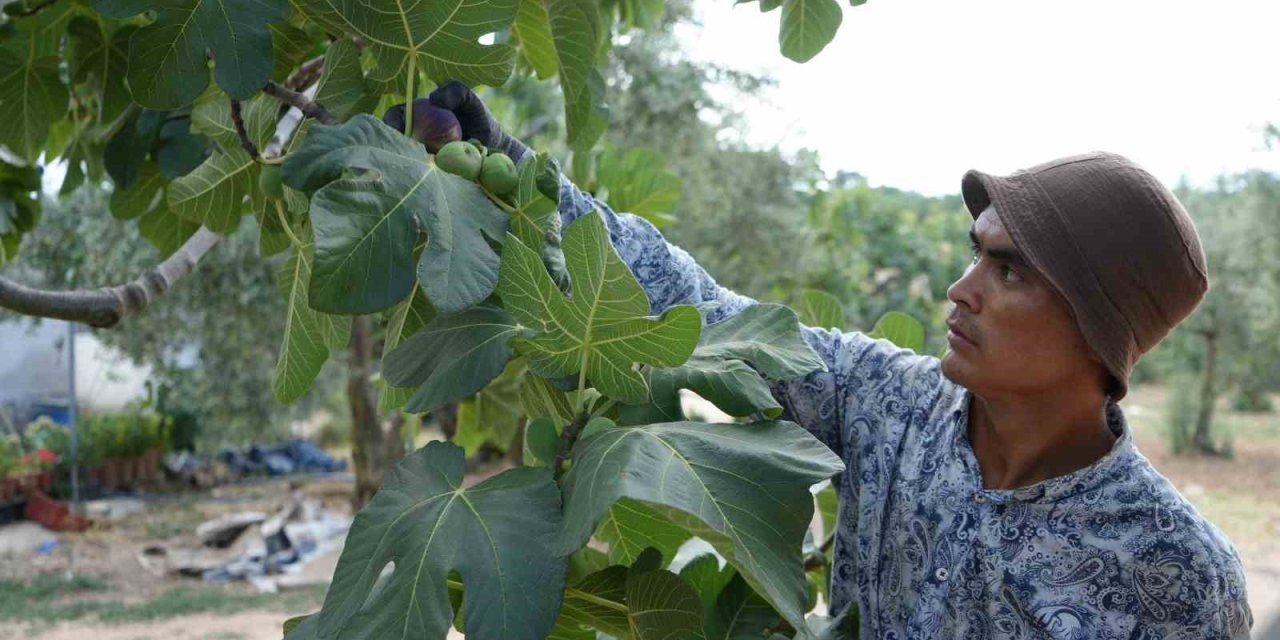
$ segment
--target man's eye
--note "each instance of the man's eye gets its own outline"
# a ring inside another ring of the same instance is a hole
[[[1021,280],[1021,275],[1007,265],[1003,265],[1002,268],[1002,277],[1007,281],[1016,282]]]

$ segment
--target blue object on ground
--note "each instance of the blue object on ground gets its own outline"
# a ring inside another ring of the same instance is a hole
[[[304,439],[292,439],[279,444],[266,446],[256,445],[240,450],[228,449],[218,453],[218,458],[232,470],[243,474],[264,473],[271,475],[284,475],[296,472],[333,472],[342,471],[347,468],[346,462],[334,459],[312,442]]]

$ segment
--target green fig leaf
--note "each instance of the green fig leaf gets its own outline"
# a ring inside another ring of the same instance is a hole
[[[383,310],[404,299],[419,280],[436,310],[443,314],[457,313],[486,299],[497,284],[499,258],[486,238],[501,240],[509,220],[473,183],[440,170],[420,145],[367,114],[359,114],[341,126],[312,126],[304,142],[284,161],[284,180],[289,187],[311,194],[311,214],[316,240],[315,274],[311,283],[312,305],[318,310],[334,313],[359,314]],[[413,252],[419,228],[426,230],[430,239],[414,273]],[[341,177],[353,171],[359,172],[355,177]]]
[[[690,389],[732,416],[743,417],[759,412],[769,418],[778,417],[782,409],[773,396],[765,379],[778,381],[792,379],[824,367],[824,363],[803,340],[795,313],[783,305],[757,304],[704,329],[699,345],[686,363],[678,368],[652,368],[645,371],[652,390],[652,404],[644,406],[623,408],[623,420],[631,424],[684,419],[679,394],[681,388]]]
[[[660,228],[675,219],[668,214],[673,210],[681,195],[683,183],[679,177],[667,170],[662,154],[652,149],[636,148],[623,153],[610,147],[599,157],[597,169],[598,182],[605,188],[604,198],[615,210],[631,213],[645,218]]]
[[[611,429],[578,444],[573,450],[573,466],[564,478],[565,512],[560,548],[566,553],[583,546],[614,503],[624,497],[642,502],[714,546],[772,606],[797,628],[803,625],[807,592],[802,568],[801,543],[814,511],[808,487],[843,470],[842,462],[818,440],[794,423],[774,421],[740,425],[716,425],[683,422]]]
[[[38,57],[33,53],[21,57],[7,49],[0,48],[0,113],[5,114],[0,120],[0,146],[5,146],[20,158],[33,164],[44,150],[51,126],[66,114],[69,95],[59,76],[59,60],[56,56]]]
[[[674,557],[681,545],[691,537],[689,533],[643,503],[623,498],[610,507],[597,529],[595,536],[609,545],[609,562],[620,564],[629,564],[635,561],[646,548],[655,548],[665,557]]]
[[[344,348],[350,339],[351,319],[344,317],[334,316],[315,311],[309,304],[307,285],[311,276],[311,235],[307,233],[300,239],[306,244],[296,247],[288,260],[282,263],[278,276],[280,291],[286,302],[285,330],[279,355],[273,376],[272,389],[277,401],[289,404],[304,395],[311,386],[331,351]]]
[[[806,62],[814,57],[831,42],[842,21],[842,11],[836,0],[782,0],[782,14],[779,38],[781,52],[786,57],[796,62]]]
[[[924,329],[922,324],[914,318],[901,312],[891,311],[884,314],[877,322],[868,336],[874,339],[886,339],[900,347],[913,350],[918,353],[923,351],[924,343]]]
[[[705,626],[705,640],[743,640],[763,637],[765,630],[779,627],[783,618],[758,594],[754,592],[740,574],[735,573],[732,578],[717,596],[714,606],[706,613]]]
[[[511,356],[508,340],[520,330],[504,309],[488,304],[482,304],[455,315],[438,317],[385,356],[383,374],[388,383],[395,386],[416,388],[405,409],[412,412],[428,412],[446,402],[461,400],[477,392],[501,373]]]
[[[328,111],[340,121],[346,121],[357,114],[372,112],[377,105],[379,94],[374,84],[365,77],[360,58],[360,52],[351,40],[343,38],[335,41],[330,45],[325,55],[324,71],[318,83],[315,100],[326,107]]]
[[[570,224],[564,235],[566,261],[574,292],[568,299],[553,283],[539,256],[514,237],[508,234],[501,262],[499,293],[505,306],[522,325],[533,328],[535,336],[514,338],[511,344],[528,359],[531,370],[549,379],[579,373],[607,396],[636,404],[648,400],[648,385],[633,364],[638,362],[658,366],[673,366],[683,363],[692,352],[701,328],[701,316],[694,307],[683,305],[669,308],[660,319],[647,318],[649,304],[643,290],[612,248],[600,216],[593,211]]]
[[[512,27],[512,33],[519,42],[521,54],[533,69],[537,77],[541,80],[549,79],[557,73],[558,67],[555,44],[551,34],[546,2],[542,0],[519,0],[517,16]]]
[[[336,637],[355,620],[367,638],[443,638],[455,617],[449,598],[448,574],[456,569],[465,588],[462,616],[467,636],[481,640],[542,640],[553,629],[566,580],[567,560],[554,552],[554,535],[560,521],[560,496],[549,468],[525,467],[511,469],[468,488],[462,485],[465,463],[462,449],[447,442],[433,442],[404,458],[388,475],[381,488],[355,518],[316,623],[319,637]],[[379,597],[370,601],[370,591],[382,570],[391,562],[396,565]]]
[[[819,290],[805,290],[802,295],[802,303],[797,311],[801,324],[812,327],[839,330],[844,326],[844,313],[843,308],[839,300],[830,294]]]
[[[127,18],[147,10],[156,13],[154,22],[137,30],[129,40],[128,81],[134,100],[143,106],[160,109],[178,108],[193,102],[209,85],[208,54],[214,58],[214,79],[227,95],[244,101],[259,92],[270,78],[273,63],[271,23],[281,22],[289,16],[289,2],[285,0],[220,0],[213,2],[198,0],[95,0],[93,5],[98,12],[114,18]]]
[[[423,70],[437,84],[458,80],[471,85],[501,86],[509,78],[514,64],[516,49],[505,43],[484,45],[477,42],[483,35],[507,30],[516,18],[517,0],[424,5],[405,3],[376,6],[364,1],[299,0],[294,4],[306,17],[334,31],[365,39],[376,63],[375,78],[382,81],[402,81],[408,74],[407,67]]]
[[[526,369],[524,363],[516,358],[509,362],[500,375],[474,396],[460,403],[457,418],[457,430],[452,442],[463,447],[467,456],[472,456],[487,444],[505,452],[509,449],[518,430],[519,422],[523,414],[519,401],[519,391]]]
[[[420,287],[413,287],[408,298],[392,308],[386,327],[383,353],[382,368],[384,373],[387,365],[387,356],[397,348],[402,342],[415,335],[435,318],[437,314]],[[415,391],[415,387],[399,387],[389,384],[384,377],[379,396],[379,412],[384,413],[402,408],[412,396]]]
[[[179,216],[189,221],[201,224],[218,233],[228,233],[236,229],[245,210],[243,203],[256,188],[257,172],[256,162],[239,145],[218,150],[192,172],[171,182],[167,191],[168,207]]]

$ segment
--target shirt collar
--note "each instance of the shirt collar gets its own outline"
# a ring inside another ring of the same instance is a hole
[[[982,489],[981,474],[967,434],[967,424],[972,393],[967,389],[961,388],[952,401],[949,414],[954,432],[953,442],[970,472],[973,486],[994,504],[1010,501],[1029,502],[1055,502],[1069,496],[1102,488],[1130,466],[1137,453],[1127,421],[1122,409],[1115,402],[1109,402],[1106,408],[1106,418],[1109,428],[1117,437],[1110,451],[1104,456],[1090,465],[1067,474],[1041,481],[1025,487],[1007,490],[994,490]]]

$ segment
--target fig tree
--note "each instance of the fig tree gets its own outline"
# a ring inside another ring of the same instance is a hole
[[[502,196],[506,195],[515,189],[518,183],[518,175],[514,164],[510,158],[504,154],[494,153],[484,158],[478,182],[487,190],[497,195]]]
[[[440,149],[449,143],[461,139],[461,126],[454,114],[449,110],[436,107],[425,98],[420,98],[413,101],[413,125],[411,135],[413,139],[423,143],[430,154],[438,153]],[[405,121],[405,105],[399,104],[388,109],[383,118],[384,123],[403,133]]]
[[[435,155],[436,164],[445,171],[473,181],[480,175],[483,160],[480,154],[473,145],[460,141],[455,141],[447,144]]]
[[[258,181],[260,189],[267,198],[274,199],[283,199],[284,195],[283,191],[280,164],[264,164],[261,168]]]

